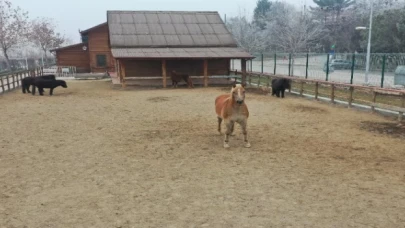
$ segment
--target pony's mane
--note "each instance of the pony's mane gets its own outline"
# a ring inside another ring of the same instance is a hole
[[[239,88],[243,87],[242,86],[242,84],[235,84],[235,87],[231,87],[231,94],[233,90]]]

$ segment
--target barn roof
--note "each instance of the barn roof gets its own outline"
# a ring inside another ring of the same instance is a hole
[[[215,47],[236,47],[237,43],[228,30],[217,12],[195,12],[173,11],[107,11],[107,21],[109,26],[110,40],[111,47]]]
[[[107,11],[107,21],[109,29],[109,38],[113,56],[116,58],[188,58],[253,58],[253,56],[239,48],[236,41],[225,25],[218,13],[219,12],[207,11],[202,12],[198,11]],[[206,51],[202,48],[208,48]]]
[[[79,32],[81,33],[79,34],[84,34],[89,32],[90,31],[101,27],[107,25],[107,22],[103,22],[105,23],[102,23],[87,29]]]

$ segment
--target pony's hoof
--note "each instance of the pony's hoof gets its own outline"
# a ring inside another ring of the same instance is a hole
[[[230,148],[229,144],[225,143],[224,144],[224,148]]]
[[[245,143],[244,147],[249,148],[251,147],[251,145],[248,141],[247,143]]]

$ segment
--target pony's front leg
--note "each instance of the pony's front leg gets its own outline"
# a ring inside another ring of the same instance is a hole
[[[229,144],[229,137],[231,133],[232,129],[232,125],[235,123],[232,121],[228,121],[224,122],[226,123],[226,129],[224,143],[224,148],[228,148],[230,147]]]
[[[221,135],[221,128],[222,118],[221,117],[217,117],[218,119],[218,131]]]
[[[233,136],[237,135],[234,133],[234,125],[235,127],[234,121],[231,126],[231,134],[229,135]]]
[[[247,120],[245,120],[240,123],[242,128],[242,130],[244,137],[244,145],[246,148],[250,148],[251,146],[251,145],[248,140],[247,133]]]

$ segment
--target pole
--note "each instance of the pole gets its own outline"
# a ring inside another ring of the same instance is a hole
[[[328,81],[329,69],[329,53],[327,53],[327,59],[326,74],[326,81]]]
[[[385,67],[386,59],[386,55],[384,55],[383,58],[382,68],[381,83],[381,87],[382,89],[384,85],[384,81]]]
[[[253,72],[252,64],[253,60],[250,60],[250,72]]]
[[[352,56],[352,60],[351,75],[350,84],[353,84],[354,68],[355,64],[355,54],[354,52]]]
[[[307,80],[308,76],[308,71],[309,57],[309,53],[307,53],[306,58],[306,73],[305,77]]]
[[[370,10],[370,17],[369,32],[368,41],[367,50],[366,67],[365,79],[365,83],[368,84],[368,80],[370,64],[370,60],[371,38],[372,26],[373,8],[373,1],[371,0],[370,3],[371,3]]]
[[[264,69],[263,71],[264,63],[264,56],[262,52],[261,57],[261,72],[263,75]]]
[[[291,52],[289,55],[289,63],[288,72],[288,76],[291,76]]]
[[[276,67],[277,59],[277,55],[275,52],[274,57],[274,75],[276,75]]]

